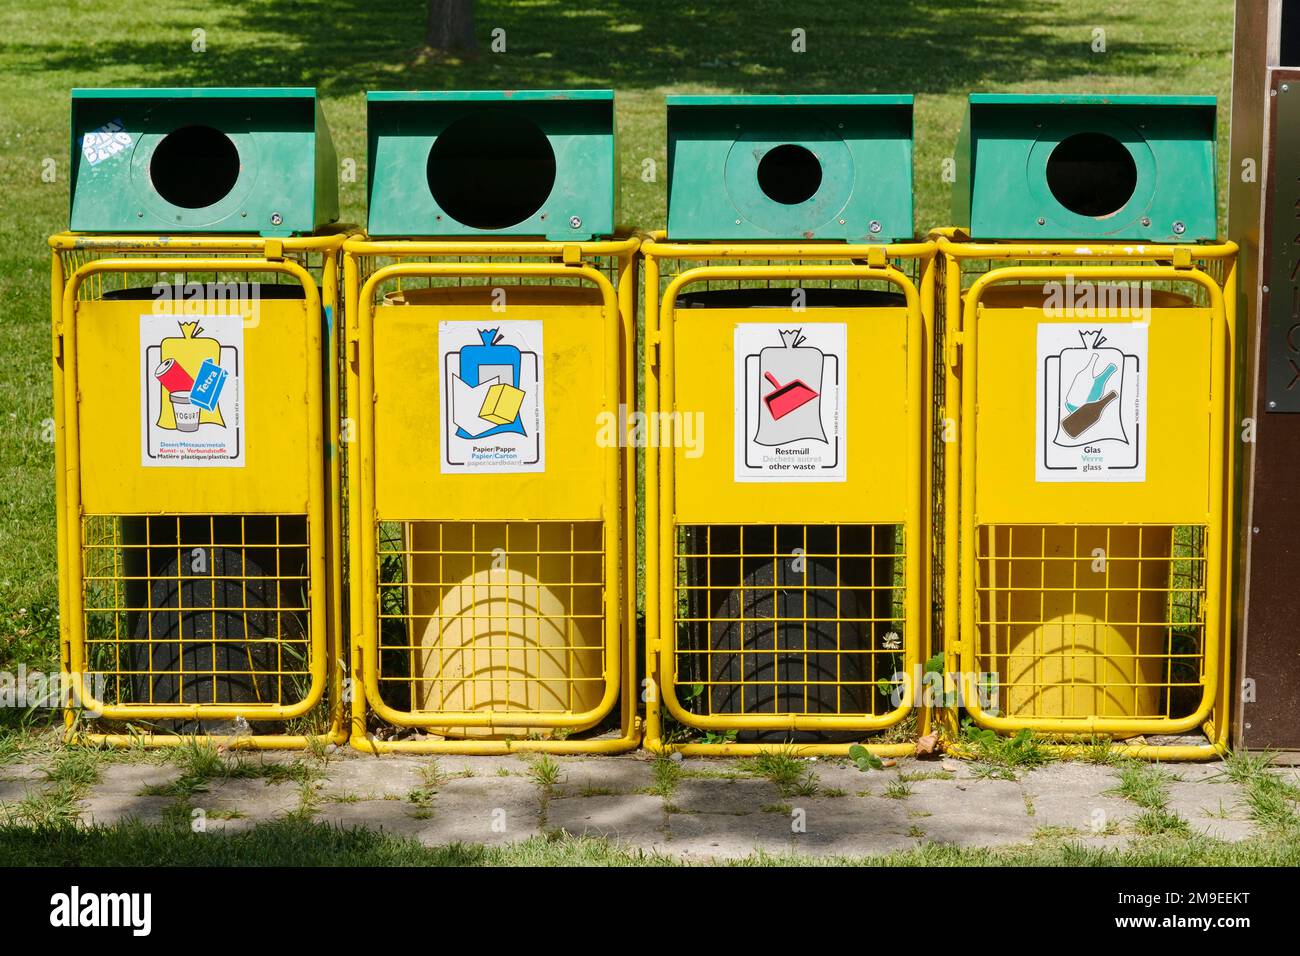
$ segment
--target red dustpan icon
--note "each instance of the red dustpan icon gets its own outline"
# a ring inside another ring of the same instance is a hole
[[[782,386],[770,372],[765,372],[764,376],[776,389],[762,398],[774,420],[778,420],[812,400],[818,397],[818,393],[798,378]]]

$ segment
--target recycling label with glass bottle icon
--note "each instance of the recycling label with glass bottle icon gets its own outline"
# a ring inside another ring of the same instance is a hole
[[[769,323],[743,323],[735,325],[735,456],[734,479],[739,482],[766,481],[770,482],[845,481],[845,364],[847,349],[847,325],[843,323],[808,323],[798,328],[785,328]]]
[[[1148,325],[1135,322],[1084,328],[1074,324],[1040,323],[1037,328],[1036,480],[1042,482],[1141,482],[1146,480],[1146,402]]]
[[[497,322],[489,329],[476,322],[444,321],[439,323],[439,356],[442,375],[441,418],[441,473],[499,472],[541,472],[545,470],[542,321],[536,320]]]

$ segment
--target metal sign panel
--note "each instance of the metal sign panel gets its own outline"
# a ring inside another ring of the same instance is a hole
[[[1265,411],[1273,413],[1300,413],[1300,72],[1276,71],[1270,94],[1270,126],[1273,133],[1269,180],[1266,185],[1267,229],[1264,245],[1264,306],[1266,350],[1265,357]]]

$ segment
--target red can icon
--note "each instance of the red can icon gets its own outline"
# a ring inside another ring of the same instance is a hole
[[[157,366],[154,372],[155,377],[169,393],[182,392],[187,392],[192,389],[193,379],[180,364],[170,357]]]

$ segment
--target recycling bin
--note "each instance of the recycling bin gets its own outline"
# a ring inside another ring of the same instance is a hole
[[[928,643],[929,362],[935,245],[912,239],[912,98],[908,96],[669,96],[667,229],[645,243],[646,384],[647,450],[647,746],[693,753],[756,753],[790,747],[801,753],[843,754],[860,742],[883,754],[912,752],[911,736],[926,732],[928,715],[917,707],[920,669]]]
[[[358,429],[349,457],[351,606],[355,609],[353,743],[366,751],[496,753],[524,750],[570,753],[627,750],[637,744],[632,583],[635,578],[632,448],[625,438],[635,334],[635,237],[617,234],[612,92],[605,91],[416,92],[368,94],[369,236],[345,244],[345,295],[355,304],[348,327],[348,413]]]
[[[1008,733],[1029,729],[1062,742],[1159,736],[1165,745],[1135,740],[1124,752],[1163,759],[1212,757],[1222,722],[1213,705],[1226,672],[1227,514],[1224,497],[1231,472],[1235,246],[1216,242],[1215,103],[1212,97],[976,95],[971,95],[961,138],[954,212],[958,226],[938,239],[944,263],[945,402],[938,415],[953,422],[957,448],[945,458],[945,565],[954,569],[943,604],[950,665],[961,672],[963,706],[977,725]]]
[[[330,225],[338,218],[334,152],[315,91],[310,89],[90,89],[72,91],[71,231],[51,237],[62,658],[73,688],[66,723],[78,738],[115,745],[174,745],[198,736],[235,747],[305,747],[315,740],[342,742],[345,732],[336,668],[342,630],[337,449],[338,391],[334,329],[342,235]]]

